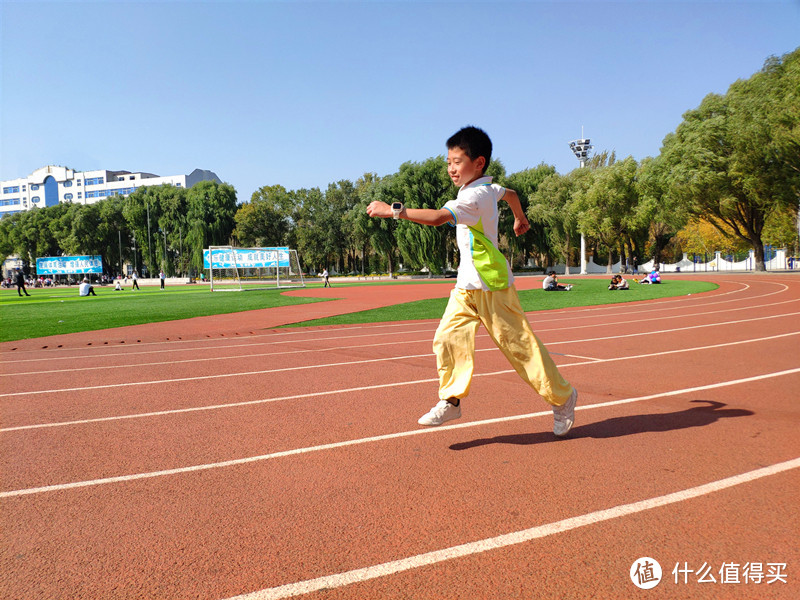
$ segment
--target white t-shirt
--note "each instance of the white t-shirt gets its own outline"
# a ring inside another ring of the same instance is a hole
[[[555,283],[555,278],[551,275],[547,275],[543,281],[542,286],[543,290],[547,290],[551,285]]]
[[[492,184],[492,177],[482,177],[460,189],[456,199],[447,202],[443,207],[451,212],[455,223],[460,259],[456,288],[471,290],[480,289],[485,291],[504,289],[513,284],[513,275],[507,261],[497,249],[498,239],[498,202],[505,194],[505,188],[497,184]],[[494,259],[493,264],[488,263],[487,252],[491,252]],[[485,248],[484,238],[494,248]]]
[[[80,284],[79,289],[79,295],[82,296],[88,296],[89,294],[90,285],[91,284],[84,282]]]

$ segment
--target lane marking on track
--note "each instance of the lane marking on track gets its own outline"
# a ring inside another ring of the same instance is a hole
[[[431,327],[404,331],[369,333],[323,337],[316,330],[312,335],[308,332],[296,332],[310,334],[309,338],[250,343],[230,344],[219,346],[209,346],[185,348],[166,348],[156,350],[106,353],[101,355],[91,354],[12,360],[3,360],[5,366],[15,364],[33,362],[69,361],[83,359],[102,359],[119,356],[128,358],[133,356],[182,352],[215,351],[222,349],[291,344],[302,342],[318,343],[324,341],[370,337],[385,337],[389,335],[406,335],[414,333],[431,333],[435,330],[439,320],[431,320]],[[760,308],[772,308],[779,305],[800,302],[800,298],[768,304],[659,317],[663,321],[669,319],[684,319],[697,316],[716,315],[726,312],[735,312]],[[588,329],[596,327],[610,327],[616,325],[631,325],[631,319],[641,313],[628,313],[625,319],[620,321],[605,321],[601,323],[570,326],[561,326],[549,328],[536,326],[535,333],[540,334],[555,331],[561,332],[578,329]],[[99,368],[111,369],[120,368],[120,365],[112,365],[48,371],[36,371],[25,373],[0,373],[0,377],[7,376],[88,370]],[[149,363],[139,363],[135,366],[146,366],[208,360],[223,360],[236,357],[229,356],[179,361],[165,361]],[[347,328],[348,330],[359,329],[382,329],[388,325],[376,323]],[[330,348],[313,348],[294,352],[327,352]],[[206,343],[230,340],[208,339],[210,340],[186,340]],[[268,356],[276,353],[253,354],[251,357]],[[409,326],[407,322],[388,326],[395,327]],[[528,312],[529,320],[537,312]],[[174,342],[156,342],[155,344],[171,344]],[[536,320],[536,324],[549,321]],[[334,332],[340,330],[329,330],[323,333]],[[250,336],[248,339],[265,336]],[[487,336],[484,331],[478,335]],[[96,347],[100,350],[109,348]],[[344,346],[333,349],[348,348]],[[122,366],[130,366],[127,362]],[[362,346],[349,346],[355,348]],[[284,334],[273,334],[279,336]]]
[[[281,350],[270,352],[240,355],[233,355],[139,363],[132,365],[128,363],[36,371],[0,373],[0,377],[14,377],[22,375],[36,375],[97,370],[102,369],[113,370],[132,366],[141,367],[217,361],[305,353],[323,353],[336,350],[345,350],[397,344],[430,342],[429,338],[415,340],[403,340],[378,344],[360,344],[331,347],[319,347],[294,350]],[[128,357],[136,355],[197,351],[215,351],[220,349],[278,345],[306,341],[312,342],[370,337],[386,337],[387,333],[374,333],[351,336],[335,336],[322,339],[292,340],[197,348],[166,349],[143,352],[105,354],[101,356],[81,356],[34,359],[26,359],[18,361],[4,361],[6,366],[13,363],[36,362],[52,362],[52,360],[73,360],[81,358],[97,359],[118,356]],[[550,329],[536,328],[537,334],[555,331],[562,332],[577,329],[588,329],[596,327],[611,327],[615,325],[630,325],[630,319],[616,322],[607,322],[590,325],[577,325],[573,327],[563,327]],[[731,309],[726,311],[714,311],[702,313],[678,315],[664,319],[685,318],[689,317],[738,311],[744,309]],[[394,335],[406,335],[418,333],[430,333],[435,331],[435,326],[429,328],[398,332]],[[482,329],[475,339],[485,339],[490,336]],[[683,328],[703,327],[714,326],[714,323]],[[557,343],[572,343],[570,340],[560,342],[548,342],[548,346]],[[606,338],[591,338],[593,339],[575,341],[593,341]],[[718,324],[739,323],[744,321],[731,321]],[[785,315],[773,315],[765,318],[774,318]],[[799,313],[785,313],[791,316]]]
[[[99,355],[90,354],[15,360],[4,360],[3,365],[31,362],[47,362],[58,360],[95,359],[120,356],[127,357],[142,355],[181,352],[210,351],[216,351],[221,349],[249,347],[254,346],[267,346],[308,342],[317,344],[322,341],[368,337],[386,337],[385,332],[347,335],[324,337],[319,336],[300,339],[281,340],[265,342],[230,344],[219,346],[211,346],[184,348],[169,348],[136,352],[118,352]],[[413,333],[429,333],[435,331],[435,325],[432,327],[401,332],[402,335]],[[212,339],[208,340],[188,340],[186,341],[207,342],[228,341],[230,340]],[[157,342],[156,344],[170,344],[173,342]],[[324,347],[317,351],[325,351]],[[310,333],[306,331],[297,333]],[[250,338],[263,336],[251,336]],[[338,330],[328,330],[333,332]]]
[[[596,511],[527,529],[446,548],[367,567],[238,595],[226,600],[277,600],[298,596],[325,589],[334,589],[455,559],[524,543],[587,526],[690,500],[789,471],[800,467],[800,457],[790,460],[660,496]]]
[[[427,379],[410,380],[335,390],[308,393],[279,397],[214,405],[194,407],[107,417],[102,417],[69,421],[27,425],[4,428],[0,429],[0,433],[24,430],[84,424],[151,417],[173,415],[185,413],[225,409],[283,401],[362,391],[438,382],[438,378],[425,378]],[[771,340],[800,334],[800,332],[791,333],[707,346],[688,348],[637,355],[607,358],[578,358],[585,362],[559,364],[559,369],[569,367],[656,357],[672,354],[690,352]],[[481,377],[502,375],[513,373],[513,368],[489,373],[476,373],[473,377]],[[488,351],[492,349],[477,351]]]
[[[681,297],[676,300],[661,302],[653,309],[648,300],[638,302],[586,307],[578,310],[569,310],[569,317],[550,319],[537,319],[537,322],[553,322],[566,320],[573,321],[577,318],[590,318],[598,316],[598,311],[626,308],[637,315],[654,311],[663,312],[666,304],[681,303],[679,307],[666,307],[667,310],[686,308],[685,298]],[[238,339],[234,337],[223,338],[204,338],[140,343],[130,347],[139,348],[150,345],[176,345],[180,344],[228,342]],[[800,298],[781,302],[715,311],[677,315],[661,318],[681,318],[756,308],[770,307],[781,304],[800,301]],[[200,350],[212,348],[166,348],[168,349],[139,352],[125,352],[104,354],[100,357],[115,356],[129,356],[139,354],[166,352],[184,352],[190,350]],[[75,358],[91,358],[98,357],[96,353],[87,355],[11,360],[3,360],[7,364],[22,362],[39,362],[43,360],[71,360]],[[258,334],[237,338],[243,341],[264,337],[293,336],[308,334],[306,329],[266,334]],[[380,327],[387,328],[396,328],[409,326],[405,323],[376,323],[353,326],[346,329],[350,330]],[[750,286],[741,282],[731,282],[744,286],[739,290],[734,290],[711,296],[703,296],[704,299],[714,300],[722,296],[740,293],[747,290]],[[788,286],[774,282],[766,282],[775,285],[779,285],[784,289],[777,291],[745,299],[751,300],[774,295],[787,290]],[[334,330],[315,330],[312,337],[302,341],[317,341],[320,335]],[[292,339],[283,341],[260,342],[251,345],[292,343],[299,340]],[[98,351],[110,349],[108,346],[97,346],[80,350]],[[547,310],[547,314],[564,315],[564,310]],[[740,299],[712,302],[712,306],[736,301]],[[540,311],[529,311],[525,314],[541,316]],[[565,329],[560,327],[551,329],[537,329],[537,331],[549,331]],[[42,350],[26,350],[20,352],[31,353],[40,353]],[[598,326],[605,326],[606,324],[571,327],[576,328]],[[249,345],[245,344],[229,345],[223,347],[233,347]],[[340,336],[343,338],[360,336]],[[46,352],[55,352],[57,348]],[[384,334],[366,334],[370,335],[386,335]],[[340,338],[324,338],[328,339],[342,339]],[[63,351],[76,349],[68,348]],[[643,310],[637,310],[640,306]]]
[[[552,416],[552,410],[538,412],[429,428],[386,434],[276,452],[267,454],[224,461],[128,475],[118,476],[0,492],[0,499],[116,483],[120,483],[242,465],[280,458],[403,438],[420,435],[434,434],[457,429],[463,429],[548,416]],[[649,400],[726,387],[800,373],[800,368],[791,369],[733,380],[630,398],[588,405],[578,405],[575,410],[585,411],[605,407],[616,406]]]
[[[157,385],[214,379],[270,374],[293,371],[347,366],[368,363],[427,358],[434,356],[433,352],[413,355],[382,357],[374,359],[360,359],[352,361],[295,366],[274,369],[216,374],[188,377],[157,380],[142,380],[100,385],[68,388],[61,388],[16,392],[0,393],[0,398],[21,396],[109,389],[123,387]],[[704,328],[739,324],[800,315],[800,312],[794,312],[740,320],[659,330],[653,330],[619,335],[549,342],[548,347],[566,344],[594,342],[662,334]],[[746,343],[790,335],[796,335],[799,331],[757,340],[746,340],[731,344]],[[497,351],[493,348],[475,350],[479,352]],[[668,351],[664,354],[673,353],[677,351]],[[701,347],[697,349],[704,349],[708,347]],[[614,359],[601,359],[607,361]]]
[[[283,350],[253,354],[242,354],[178,360],[172,360],[144,363],[127,363],[122,366],[118,364],[38,371],[7,373],[9,374],[0,374],[0,377],[5,376],[38,375],[44,374],[65,373],[84,371],[94,371],[104,369],[112,370],[129,367],[161,366],[200,362],[207,362],[267,357],[272,356],[286,356],[296,354],[315,353],[322,353],[340,350],[351,350],[384,346],[396,346],[400,344],[431,342],[430,336],[421,339],[396,341],[367,344],[350,345],[322,348],[314,348],[295,350]]]

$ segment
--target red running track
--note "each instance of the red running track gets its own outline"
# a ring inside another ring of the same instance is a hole
[[[715,292],[665,300],[530,314],[532,324],[580,395],[575,426],[567,439],[554,439],[550,407],[524,386],[483,331],[477,342],[476,376],[461,419],[438,428],[420,428],[415,422],[436,400],[435,362],[430,349],[436,321],[290,330],[262,329],[295,319],[288,310],[221,318],[209,335],[209,319],[3,344],[0,400],[2,453],[0,597],[25,599],[125,599],[406,598],[800,598],[797,495],[800,490],[800,277],[715,275]],[[359,307],[448,294],[449,285],[407,286],[386,297],[385,288],[357,288]],[[664,571],[660,584],[650,591],[638,590],[628,573],[640,557],[656,558]],[[346,298],[325,310],[348,311]]]

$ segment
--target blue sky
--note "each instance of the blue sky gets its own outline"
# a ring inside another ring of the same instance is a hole
[[[578,166],[567,145],[584,131],[599,149],[638,159],[658,154],[662,140],[707,93],[724,93],[732,82],[758,72],[767,56],[784,54],[800,46],[800,0],[733,2],[714,1],[524,2],[343,2],[170,1],[166,2],[1,2],[0,180],[21,177],[48,163],[80,170],[121,169],[171,175],[209,168],[235,187],[242,202],[261,186],[279,184],[289,189],[321,187],[342,179],[356,180],[366,172],[393,174],[401,164],[443,154],[445,138],[467,123],[484,128],[493,139],[496,155],[511,173],[548,162],[564,173]]]

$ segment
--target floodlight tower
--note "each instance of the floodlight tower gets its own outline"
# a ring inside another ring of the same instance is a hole
[[[592,148],[591,140],[583,137],[583,126],[582,131],[581,139],[571,141],[569,144],[570,148],[578,159],[580,163],[581,168],[585,167],[591,155]],[[586,247],[584,234],[581,231],[581,261],[580,274],[587,274]]]

